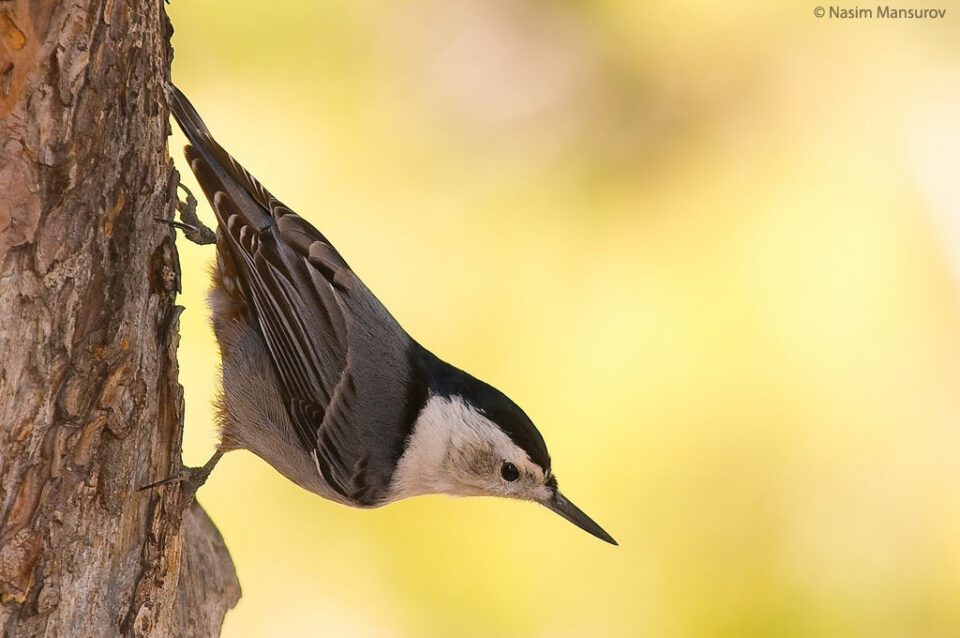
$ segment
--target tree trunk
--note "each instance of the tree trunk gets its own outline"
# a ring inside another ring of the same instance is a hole
[[[161,0],[0,0],[0,628],[3,636],[218,636],[224,613],[237,602],[240,593],[232,562],[214,525],[197,505],[187,506],[178,486],[139,492],[137,487],[178,471],[184,407],[177,369],[179,264],[171,228],[153,219],[172,215],[177,177],[167,151],[168,115],[161,86],[169,76],[171,31]]]

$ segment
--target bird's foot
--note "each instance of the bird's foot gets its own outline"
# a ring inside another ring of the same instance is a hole
[[[216,243],[216,233],[200,221],[196,211],[198,204],[197,200],[189,188],[182,183],[178,183],[178,189],[182,189],[186,196],[185,200],[178,199],[176,208],[179,214],[180,221],[168,220],[160,218],[154,218],[159,222],[168,224],[183,231],[185,237],[190,241],[199,245],[207,245]]]
[[[180,484],[185,498],[184,503],[188,504],[192,502],[198,489],[204,484],[224,452],[219,449],[204,466],[197,468],[182,468],[179,473],[149,484],[140,487],[137,491],[143,491],[160,487],[171,484]]]

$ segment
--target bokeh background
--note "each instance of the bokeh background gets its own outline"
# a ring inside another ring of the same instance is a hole
[[[173,0],[175,80],[195,102],[222,143],[275,193],[325,232],[408,330],[437,353],[501,387],[525,407],[548,439],[562,488],[622,543],[608,547],[535,505],[486,499],[418,498],[372,512],[350,510],[309,495],[245,451],[227,455],[198,497],[221,529],[237,566],[245,596],[225,621],[224,636],[364,636],[947,637],[960,635],[960,8],[955,0],[924,5],[948,10],[939,22],[816,20],[813,2],[593,0],[362,0],[257,2]],[[179,241],[184,273],[181,368],[187,401],[186,461],[201,465],[213,450],[217,355],[204,298],[211,252]],[[180,171],[183,137],[170,140]]]

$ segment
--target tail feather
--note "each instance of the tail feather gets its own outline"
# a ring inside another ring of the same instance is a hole
[[[214,194],[219,191],[231,198],[247,223],[256,230],[260,231],[275,224],[273,209],[282,205],[226,151],[220,145],[213,137],[197,111],[183,93],[172,84],[166,84],[165,90],[170,111],[190,143],[185,149],[185,156],[212,206]]]
[[[226,193],[227,189],[218,173],[207,159],[195,146],[187,145],[184,149],[184,153],[190,167],[217,217],[218,225],[225,227],[227,221],[222,218],[216,207],[212,205],[218,193]]]
[[[172,84],[165,87],[171,112],[190,142],[184,149],[189,164],[217,217],[219,226],[225,230],[230,217],[234,215],[258,234],[269,228],[278,232],[284,242],[304,255],[313,255],[315,251],[321,251],[343,268],[349,268],[326,237],[310,224],[279,201],[268,191],[214,139],[198,113],[183,93]],[[327,248],[315,246],[318,241]],[[218,194],[221,202],[218,206]]]
[[[169,108],[186,136],[192,144],[203,147],[215,147],[222,152],[223,150],[213,138],[199,114],[183,93],[173,84],[165,84],[164,88]]]

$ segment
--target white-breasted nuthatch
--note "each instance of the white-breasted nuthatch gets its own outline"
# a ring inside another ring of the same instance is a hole
[[[508,497],[540,503],[598,538],[616,545],[614,539],[559,492],[544,439],[524,411],[497,389],[438,358],[410,337],[352,270],[323,234],[276,199],[216,142],[192,105],[177,88],[167,87],[168,106],[190,142],[184,154],[215,213],[217,261],[209,296],[214,331],[221,351],[223,392],[218,402],[221,440],[217,453],[204,467],[179,477],[199,486],[225,451],[242,448],[253,452],[295,483],[330,500],[354,507],[377,507],[410,496],[435,493]]]

